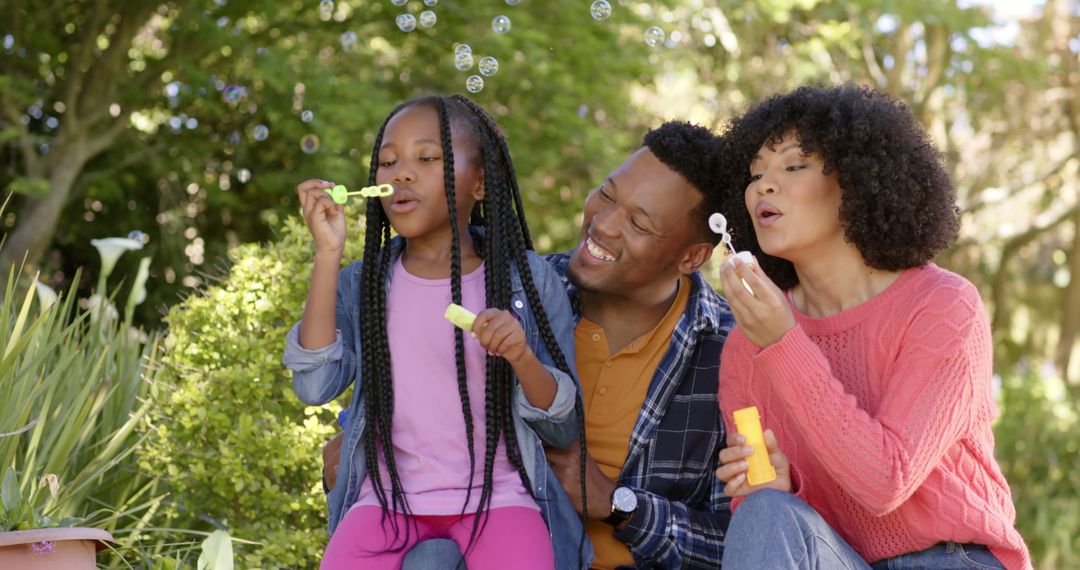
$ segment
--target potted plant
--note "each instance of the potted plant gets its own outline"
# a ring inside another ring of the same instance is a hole
[[[0,488],[0,567],[24,570],[46,570],[51,569],[92,570],[96,568],[96,552],[113,539],[109,533],[100,529],[76,526],[83,523],[84,519],[74,517],[57,520],[45,514],[43,508],[35,508],[38,494],[47,486],[53,501],[59,496],[59,483],[54,475],[46,475],[41,483],[33,485],[29,494],[24,496],[20,489],[16,472],[10,465],[5,471]]]

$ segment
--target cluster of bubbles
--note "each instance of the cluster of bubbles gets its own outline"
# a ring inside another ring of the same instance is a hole
[[[592,18],[597,21],[604,21],[611,17],[613,10],[611,3],[607,0],[594,0],[590,6],[590,10]],[[657,26],[650,26],[645,30],[643,35],[644,41],[649,47],[657,47],[664,43],[666,35],[663,29]]]
[[[438,23],[438,18],[436,14],[433,10],[425,10],[420,13],[418,17],[410,13],[402,13],[395,18],[395,22],[400,31],[408,33],[414,31],[418,26],[425,29],[434,27]],[[423,4],[427,7],[432,8],[438,5],[438,0],[423,0]],[[405,6],[409,0],[390,0],[394,6],[401,7]]]
[[[477,67],[480,75],[470,75],[466,80],[466,90],[472,93],[477,93],[483,90],[484,86],[484,77],[490,77],[495,75],[499,69],[499,62],[495,57],[489,56],[480,57]],[[467,44],[459,44],[455,49],[455,67],[460,71],[469,71],[473,66],[475,62],[471,47]]]

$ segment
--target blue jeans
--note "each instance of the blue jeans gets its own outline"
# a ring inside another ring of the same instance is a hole
[[[961,545],[954,542],[943,543],[921,551],[901,555],[869,564],[825,522],[823,518],[810,506],[790,493],[767,489],[752,493],[737,509],[732,519],[726,536],[723,563],[725,570],[755,568],[876,570],[963,569],[1004,569],[1003,565],[983,545]]]
[[[449,569],[466,570],[466,565],[463,559],[462,554],[457,544],[453,540],[436,538],[420,542],[408,552],[402,562],[402,570],[445,570]]]

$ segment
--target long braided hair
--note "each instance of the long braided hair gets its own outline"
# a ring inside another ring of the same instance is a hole
[[[554,335],[530,269],[527,252],[533,249],[516,175],[503,132],[494,119],[483,108],[462,95],[422,97],[400,105],[387,117],[377,134],[372,154],[369,184],[375,184],[379,152],[387,123],[402,110],[417,105],[429,105],[438,111],[444,170],[444,182],[452,234],[451,295],[454,303],[461,303],[461,232],[468,229],[458,228],[451,123],[464,128],[478,147],[484,179],[484,197],[472,214],[472,223],[485,228],[477,253],[484,259],[486,307],[509,310],[511,298],[511,273],[516,265],[531,309],[546,347],[558,369],[574,375]],[[383,510],[383,521],[390,519],[396,536],[400,536],[394,517],[387,517],[387,508],[409,516],[410,512],[392,453],[393,386],[386,328],[386,277],[391,264],[389,220],[377,197],[367,200],[365,243],[361,295],[362,372],[367,421],[363,434],[365,461],[377,499]],[[515,389],[512,367],[504,358],[488,355],[486,361],[485,396],[485,453],[483,461],[483,483],[469,543],[482,531],[493,494],[493,469],[500,440],[504,442],[508,461],[516,469],[527,492],[533,493],[519,447],[513,417]],[[465,369],[463,332],[454,326],[454,339],[458,386],[465,423],[470,465],[470,479],[463,512],[471,498],[476,459],[473,441],[474,428]],[[581,480],[582,510],[586,518],[584,421],[580,396],[576,398],[581,446]],[[380,446],[390,480],[388,493],[379,471],[378,456]],[[583,531],[579,548],[579,563],[585,535]],[[407,544],[410,530],[407,526],[403,545]]]

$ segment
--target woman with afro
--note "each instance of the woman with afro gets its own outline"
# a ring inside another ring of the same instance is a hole
[[[1031,568],[1028,550],[1014,526],[1015,513],[1009,487],[994,457],[991,334],[979,294],[969,281],[931,262],[958,234],[955,192],[936,149],[904,103],[872,89],[846,86],[801,89],[766,99],[732,122],[724,140],[732,171],[718,174],[731,182],[730,228],[737,247],[753,252],[755,263],[733,260],[723,265],[720,276],[737,323],[722,352],[719,404],[726,423],[733,426],[733,411],[756,405],[765,431],[765,446],[778,476],[770,482],[751,485],[746,478],[751,449],[738,433],[729,437],[717,474],[736,510],[725,542],[724,568]]]

